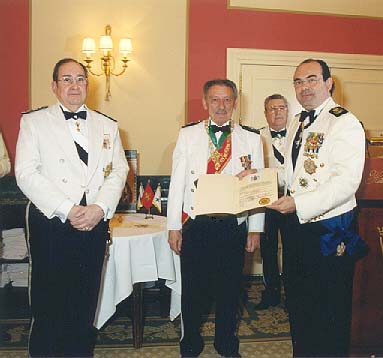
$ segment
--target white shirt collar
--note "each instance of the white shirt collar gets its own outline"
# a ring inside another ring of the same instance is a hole
[[[76,112],[87,110],[87,108],[85,104],[81,105],[75,113],[78,113]],[[60,102],[58,102],[60,106],[61,106],[63,110],[70,112],[73,112],[67,108],[59,101]]]

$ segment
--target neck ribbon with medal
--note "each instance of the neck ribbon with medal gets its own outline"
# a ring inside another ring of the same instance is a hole
[[[207,133],[209,137],[209,143],[210,157],[207,164],[207,174],[220,174],[225,167],[231,159],[231,134],[233,129],[232,122],[230,122],[230,132],[223,132],[220,137],[218,141],[210,125],[209,124],[210,120],[206,120],[204,124]],[[181,220],[183,225],[186,223],[189,218],[188,214],[182,210],[182,216]]]
[[[221,173],[231,159],[231,135],[233,128],[231,120],[230,122],[230,132],[223,132],[218,141],[209,123],[212,121],[206,120],[205,123],[205,128],[209,137],[209,141],[210,157],[208,161],[207,174],[217,174]]]

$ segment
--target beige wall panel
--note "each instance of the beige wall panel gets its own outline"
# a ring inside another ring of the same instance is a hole
[[[383,120],[382,116],[381,105],[383,102],[383,71],[350,69],[334,69],[333,72],[336,88],[335,92],[337,98],[342,105],[356,115],[359,120],[363,122],[365,128],[371,130],[383,129]]]
[[[125,149],[137,149],[139,153],[139,174],[144,175],[169,175],[171,170],[171,156],[180,126],[184,125],[185,109],[185,65],[187,0],[111,0],[107,1],[95,0],[34,0],[30,2],[32,8],[31,27],[32,31],[31,46],[31,103],[33,108],[53,103],[56,99],[50,90],[51,75],[53,67],[57,60],[64,57],[71,57],[82,60],[81,46],[83,37],[95,37],[97,42],[107,24],[111,25],[116,48],[120,37],[131,37],[134,50],[125,75],[111,78],[111,89],[112,97],[109,102],[104,101],[105,91],[105,77],[90,77],[90,94],[87,103],[90,107],[101,111],[118,120],[123,143]],[[119,58],[118,47],[114,55]],[[99,65],[94,60],[95,68],[99,69]],[[93,58],[98,59],[99,54]]]
[[[278,10],[296,12],[312,13],[331,14],[336,14],[350,16],[377,17],[383,17],[383,2],[380,0],[327,0],[316,1],[298,0],[229,0],[228,3],[230,7],[241,8],[267,10]]]

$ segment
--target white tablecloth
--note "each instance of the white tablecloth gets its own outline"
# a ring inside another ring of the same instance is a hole
[[[126,298],[132,293],[134,283],[155,281],[161,278],[166,280],[166,284],[171,290],[171,297],[170,320],[175,318],[181,313],[181,282],[179,257],[170,248],[167,241],[166,218],[161,216],[156,216],[152,219],[145,219],[145,214],[134,214],[120,215],[116,214],[111,223],[111,229],[112,243],[109,248],[109,254],[106,258],[104,264],[97,311],[94,324],[96,328],[101,328],[110,317],[115,313],[117,304]]]

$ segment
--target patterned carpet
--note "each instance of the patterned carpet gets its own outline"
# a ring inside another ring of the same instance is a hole
[[[179,350],[177,346],[161,346],[159,347],[144,347],[140,349],[128,348],[122,348],[96,349],[95,354],[95,358],[179,358]],[[254,342],[241,343],[240,348],[240,352],[243,358],[292,358],[292,353],[291,342],[286,340],[284,341]],[[27,351],[0,351],[0,358],[27,358]],[[207,345],[199,358],[217,358],[217,355],[212,345]]]
[[[238,329],[238,334],[242,343],[273,341],[290,341],[288,317],[282,305],[263,311],[254,311],[254,305],[260,301],[262,283],[258,281],[247,281],[242,314]],[[180,334],[180,320],[170,321],[166,318],[159,318],[159,302],[151,297],[145,297],[145,312],[144,338],[143,347],[162,346],[178,346]],[[28,308],[22,305],[24,297],[20,298],[22,291],[18,290],[18,302],[19,312],[5,312],[3,308],[0,312],[0,350],[13,350],[26,349],[28,340],[29,327]],[[116,313],[100,331],[97,347],[98,351],[107,348],[132,348],[131,303],[127,300],[120,304]],[[202,331],[207,345],[212,342],[214,335],[214,314],[208,314],[202,327]],[[16,302],[12,297],[7,297],[8,302]],[[12,291],[6,294],[11,295]]]

